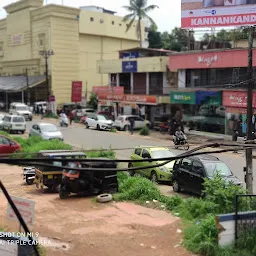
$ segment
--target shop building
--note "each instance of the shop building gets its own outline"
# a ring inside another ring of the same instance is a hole
[[[98,67],[99,73],[108,75],[109,79],[108,84],[114,87],[123,87],[123,98],[113,99],[113,100],[117,106],[117,114],[133,114],[142,112],[142,116],[145,115],[152,123],[159,116],[170,113],[170,101],[169,96],[172,89],[177,89],[178,83],[178,72],[169,72],[168,65],[169,58],[168,55],[173,52],[167,50],[143,48],[134,48],[126,50],[120,51],[119,55],[119,59],[113,60],[104,60],[98,62]],[[110,92],[108,96],[104,95],[98,95],[99,99],[101,105],[106,104],[106,97],[110,99],[117,96]]]
[[[119,52],[120,50],[139,46],[139,41],[136,34],[136,28],[135,24],[127,33],[126,30],[127,24],[122,21],[122,17],[115,16],[113,12],[97,7],[90,7],[72,8],[53,4],[43,5],[44,0],[21,0],[4,7],[7,13],[7,18],[0,20],[0,96],[2,101],[8,98],[9,102],[22,99],[22,92],[26,102],[28,101],[26,91],[29,86],[31,95],[31,101],[47,100],[47,86],[51,95],[54,95],[57,103],[71,102],[71,95],[72,81],[82,81],[83,87],[83,96],[86,92],[90,93],[93,85],[104,85],[108,83],[108,75],[106,74],[97,72],[97,60],[112,59],[118,59]],[[48,75],[49,81],[48,86],[45,78],[46,70],[45,59],[39,52],[46,51],[50,54],[48,60]],[[26,81],[26,70],[28,75],[28,84]],[[143,39],[144,37],[144,27],[143,29]],[[7,83],[12,86],[6,86]]]
[[[202,131],[221,133],[232,134],[233,124],[232,120],[241,119],[242,123],[241,134],[245,131],[246,109],[246,99],[242,98],[246,96],[246,91],[239,91],[244,88],[247,77],[248,53],[248,49],[226,49],[220,50],[201,51],[178,53],[172,53],[169,60],[169,69],[172,71],[178,71],[178,90],[170,92],[170,100],[172,107],[172,112],[182,113],[183,121],[187,122],[192,129],[196,129]],[[253,65],[255,71],[256,61],[256,52],[254,49],[253,54]],[[235,104],[236,100],[240,101]]]

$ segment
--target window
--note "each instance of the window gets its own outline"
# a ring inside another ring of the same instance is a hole
[[[107,120],[107,118],[106,117],[102,115],[98,115],[97,118],[98,120],[103,121]]]
[[[141,148],[137,148],[136,150],[135,148],[135,154],[140,156],[141,154],[142,149]]]
[[[196,174],[202,175],[203,173],[203,166],[200,162],[196,161],[194,161],[192,167],[192,171]]]
[[[37,125],[33,125],[32,128],[32,129],[37,130],[38,130],[38,126]]]
[[[10,143],[10,139],[9,141],[8,139],[4,137],[0,137],[0,144],[9,145],[10,145],[11,141]]]
[[[134,117],[135,121],[143,121],[145,120],[140,117],[135,117],[135,119]]]
[[[116,22],[112,21],[112,25],[116,24],[114,23]]]
[[[11,117],[9,116],[5,116],[3,120],[7,122],[10,122],[11,121]]]
[[[24,117],[13,117],[13,122],[20,123],[26,122],[25,121]]]
[[[228,166],[225,163],[221,162],[206,162],[208,163],[204,163],[205,169],[209,177],[213,177],[218,174],[225,177],[233,175],[232,174],[232,173]]]
[[[105,22],[104,21],[103,19],[100,19],[100,22],[101,24]]]
[[[192,162],[190,159],[187,158],[183,159],[183,160],[181,164],[181,168],[186,169],[184,170],[190,171],[191,170]]]
[[[93,22],[94,20],[93,16],[92,18],[91,16],[90,21]]]
[[[56,126],[54,125],[52,125],[48,124],[50,125],[45,125],[41,126],[41,130],[44,132],[57,132],[58,130]]]
[[[143,158],[151,158],[151,157],[148,151],[144,149],[142,155]]]

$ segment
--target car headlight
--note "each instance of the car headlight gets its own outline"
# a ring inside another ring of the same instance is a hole
[[[170,171],[164,166],[162,166],[158,168],[160,169],[160,170],[167,173]]]

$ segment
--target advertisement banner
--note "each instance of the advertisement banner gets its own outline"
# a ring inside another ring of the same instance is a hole
[[[110,94],[112,94],[112,91],[114,95],[123,95],[124,93],[124,87],[122,86],[113,86],[115,87],[109,86],[93,86],[92,91],[92,93],[99,95]]]
[[[122,72],[125,73],[130,73],[137,72],[137,61],[123,61],[122,64]]]
[[[199,105],[222,105],[222,92],[220,91],[197,91],[196,94],[196,104]]]
[[[73,81],[72,84],[72,97],[71,101],[74,102],[81,102],[82,100],[82,81]]]
[[[196,96],[195,92],[171,92],[170,96],[171,104],[196,104]]]
[[[139,95],[128,94],[124,95],[123,101],[125,102],[129,102],[144,105],[142,104],[153,105],[157,105],[157,98],[156,96],[140,95]]]
[[[223,91],[223,106],[228,107],[246,108],[247,108],[247,92],[245,91]],[[253,96],[253,108],[256,108],[256,94],[254,91]]]
[[[181,28],[191,28],[214,27],[239,26],[253,25],[256,24],[256,0],[181,0]]]
[[[169,66],[170,70],[195,69],[200,69],[223,68],[244,67],[248,67],[248,49],[233,49],[231,50],[215,51],[207,52],[195,53],[177,54],[171,55],[169,58]],[[256,66],[256,50],[253,50],[253,66]]]

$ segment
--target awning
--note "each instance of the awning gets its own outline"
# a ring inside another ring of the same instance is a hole
[[[8,76],[3,77],[0,77],[0,91],[9,92],[9,93],[22,91],[26,89],[27,89],[27,80],[26,76]],[[46,77],[44,76],[29,76],[28,78],[28,82],[29,88],[31,88],[38,85],[39,84],[43,83],[46,79]]]

